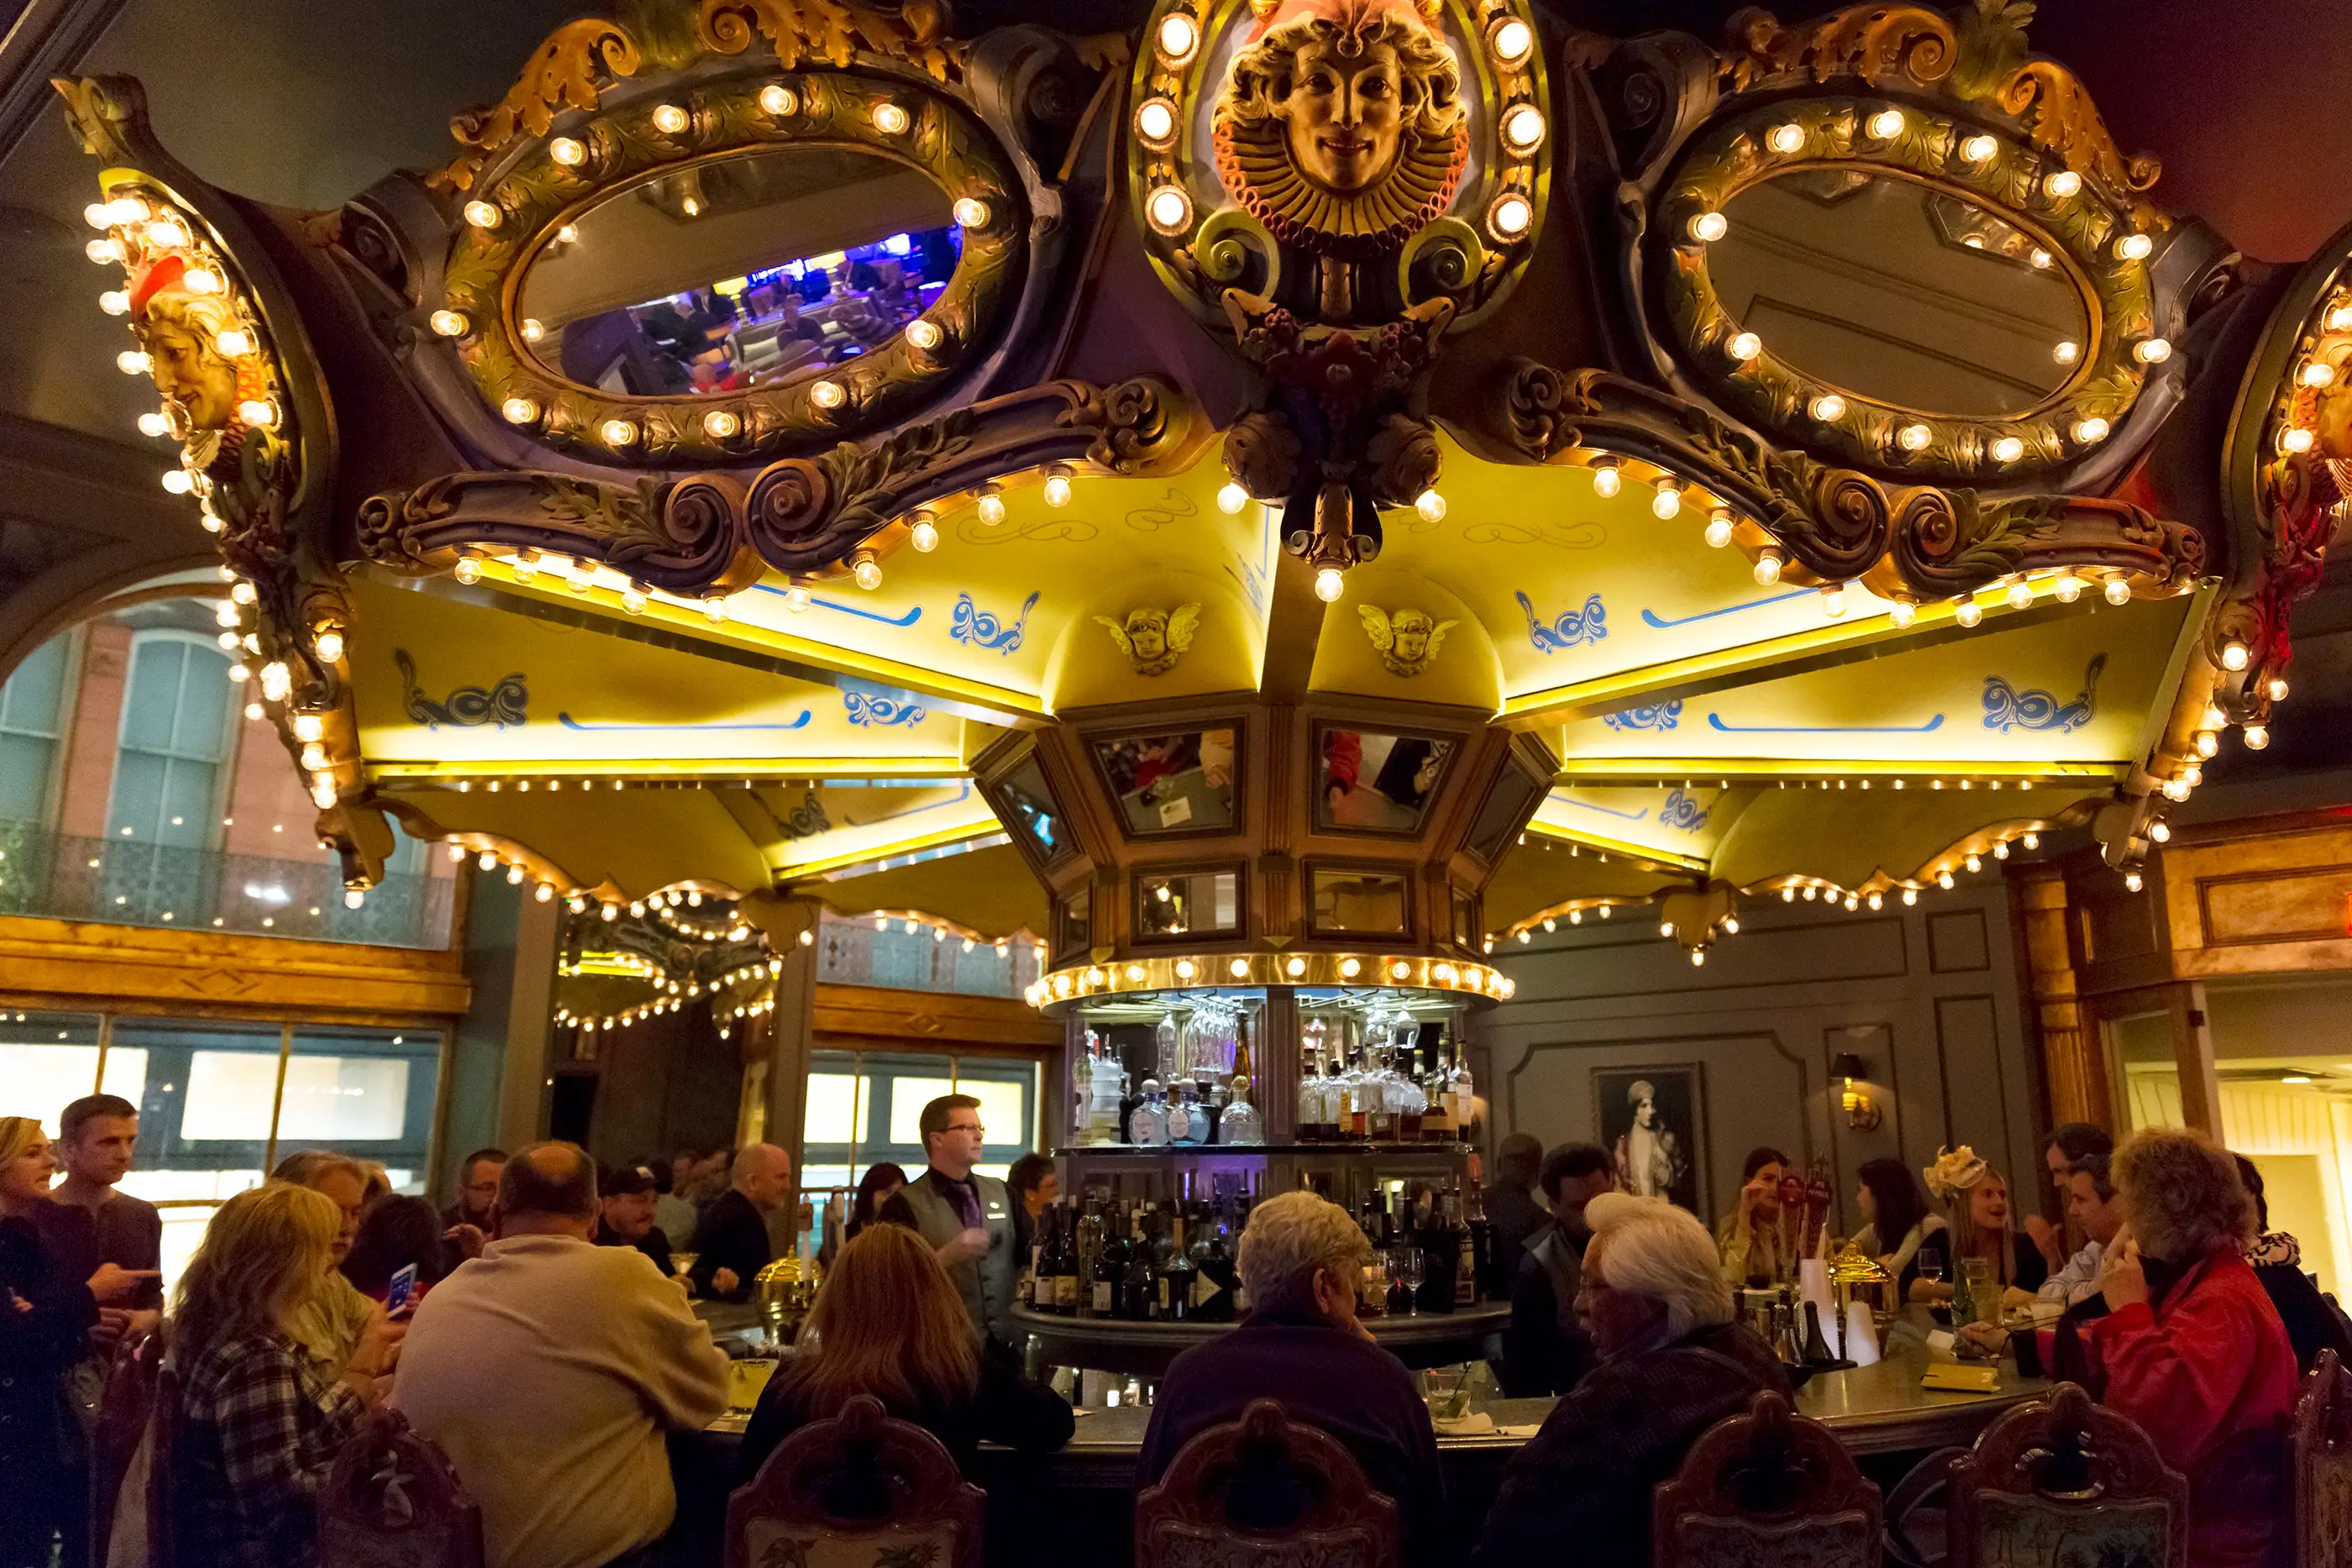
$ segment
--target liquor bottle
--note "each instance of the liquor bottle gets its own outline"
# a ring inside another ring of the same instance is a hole
[[[1089,1279],[1087,1315],[1108,1319],[1115,1315],[1117,1287],[1124,1269],[1124,1239],[1116,1231],[1108,1216],[1097,1215],[1094,1218],[1097,1240]]]
[[[1466,1219],[1461,1178],[1457,1176],[1448,1200],[1447,1214],[1454,1249],[1452,1305],[1454,1310],[1467,1310],[1476,1304],[1478,1295],[1475,1254]]]
[[[1165,1321],[1190,1322],[1199,1305],[1198,1291],[1201,1277],[1189,1254],[1185,1239],[1186,1221],[1181,1207],[1175,1212],[1167,1255],[1161,1265],[1159,1281],[1160,1316]]]
[[[1143,1211],[1139,1205],[1129,1211],[1130,1234],[1119,1284],[1118,1316],[1129,1321],[1148,1321],[1155,1315],[1156,1293],[1151,1250],[1143,1228]]]
[[[1142,1102],[1129,1116],[1129,1143],[1138,1145],[1160,1145],[1170,1142],[1167,1111],[1164,1092],[1159,1080],[1147,1078],[1141,1086]]]
[[[1507,1270],[1515,1268],[1517,1260],[1503,1260],[1496,1256],[1496,1239],[1492,1225],[1484,1212],[1482,1190],[1474,1185],[1466,1189],[1465,1219],[1468,1233],[1475,1300],[1507,1300],[1510,1291]]]
[[[1039,1217],[1035,1243],[1033,1247],[1025,1299],[1034,1310],[1040,1312],[1054,1312],[1055,1298],[1055,1270],[1057,1265],[1055,1239],[1059,1211],[1058,1205],[1043,1209]]]
[[[1263,1117],[1248,1097],[1249,1079],[1237,1073],[1232,1081],[1230,1101],[1218,1119],[1217,1142],[1224,1145],[1261,1145],[1265,1142]],[[1306,1130],[1302,1124],[1302,1138]]]
[[[1164,1013],[1155,1031],[1155,1075],[1163,1084],[1171,1082],[1178,1074],[1179,1028],[1171,1011]]]
[[[1078,1212],[1075,1206],[1066,1206],[1057,1233],[1058,1239],[1054,1270],[1055,1311],[1058,1315],[1074,1316],[1077,1313],[1081,1284],[1076,1233]]]

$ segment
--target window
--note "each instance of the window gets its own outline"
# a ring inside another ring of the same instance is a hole
[[[208,848],[215,841],[221,775],[230,739],[231,688],[226,654],[185,632],[160,629],[139,632],[133,640],[107,836],[183,848]]]
[[[1032,1059],[818,1050],[812,1052],[803,1128],[803,1192],[813,1202],[823,1203],[826,1189],[839,1189],[843,1215],[866,1168],[880,1161],[898,1164],[910,1177],[919,1175],[926,1164],[919,1125],[920,1108],[932,1098],[956,1092],[980,1098],[987,1147],[977,1171],[1002,1178],[1013,1159],[1038,1146],[1038,1114],[1042,1094],[1042,1064]]]
[[[438,1030],[406,1030],[31,1013],[0,1014],[0,1070],[18,1103],[39,1107],[52,1134],[63,1105],[100,1087],[140,1107],[138,1158],[121,1189],[159,1206],[163,1216],[163,1266],[167,1286],[178,1277],[219,1202],[261,1182],[277,1160],[300,1147],[326,1147],[381,1165],[395,1190],[421,1195],[430,1168],[443,1038]]]
[[[67,675],[75,639],[68,634],[53,637],[34,651],[0,686],[0,819],[41,822],[47,820],[50,789],[63,731]]]

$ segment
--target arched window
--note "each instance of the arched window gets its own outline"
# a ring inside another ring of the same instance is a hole
[[[38,823],[47,821],[66,719],[69,657],[76,638],[69,632],[53,637],[34,651],[0,685],[0,820]]]
[[[210,848],[218,841],[220,804],[231,740],[232,693],[227,655],[194,633],[170,628],[142,630],[133,636],[106,838],[184,848]]]

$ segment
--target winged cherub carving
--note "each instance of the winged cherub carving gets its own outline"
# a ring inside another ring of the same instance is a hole
[[[1367,634],[1390,672],[1408,678],[1424,672],[1437,656],[1447,631],[1459,623],[1458,620],[1437,622],[1424,611],[1406,607],[1389,612],[1366,603],[1358,607]]]
[[[1171,670],[1190,648],[1201,618],[1201,605],[1188,602],[1171,612],[1154,607],[1140,607],[1129,612],[1123,623],[1106,616],[1094,616],[1131,662],[1138,675],[1154,676]]]

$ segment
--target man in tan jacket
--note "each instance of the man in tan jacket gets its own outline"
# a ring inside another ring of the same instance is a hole
[[[676,1507],[663,1433],[706,1427],[726,1409],[726,1360],[676,1285],[635,1248],[597,1248],[591,1239],[599,1207],[594,1165],[576,1145],[547,1142],[517,1152],[499,1178],[499,1238],[430,1291],[411,1325],[389,1403],[446,1451],[483,1514],[487,1568],[603,1568],[647,1546],[669,1527]]]

